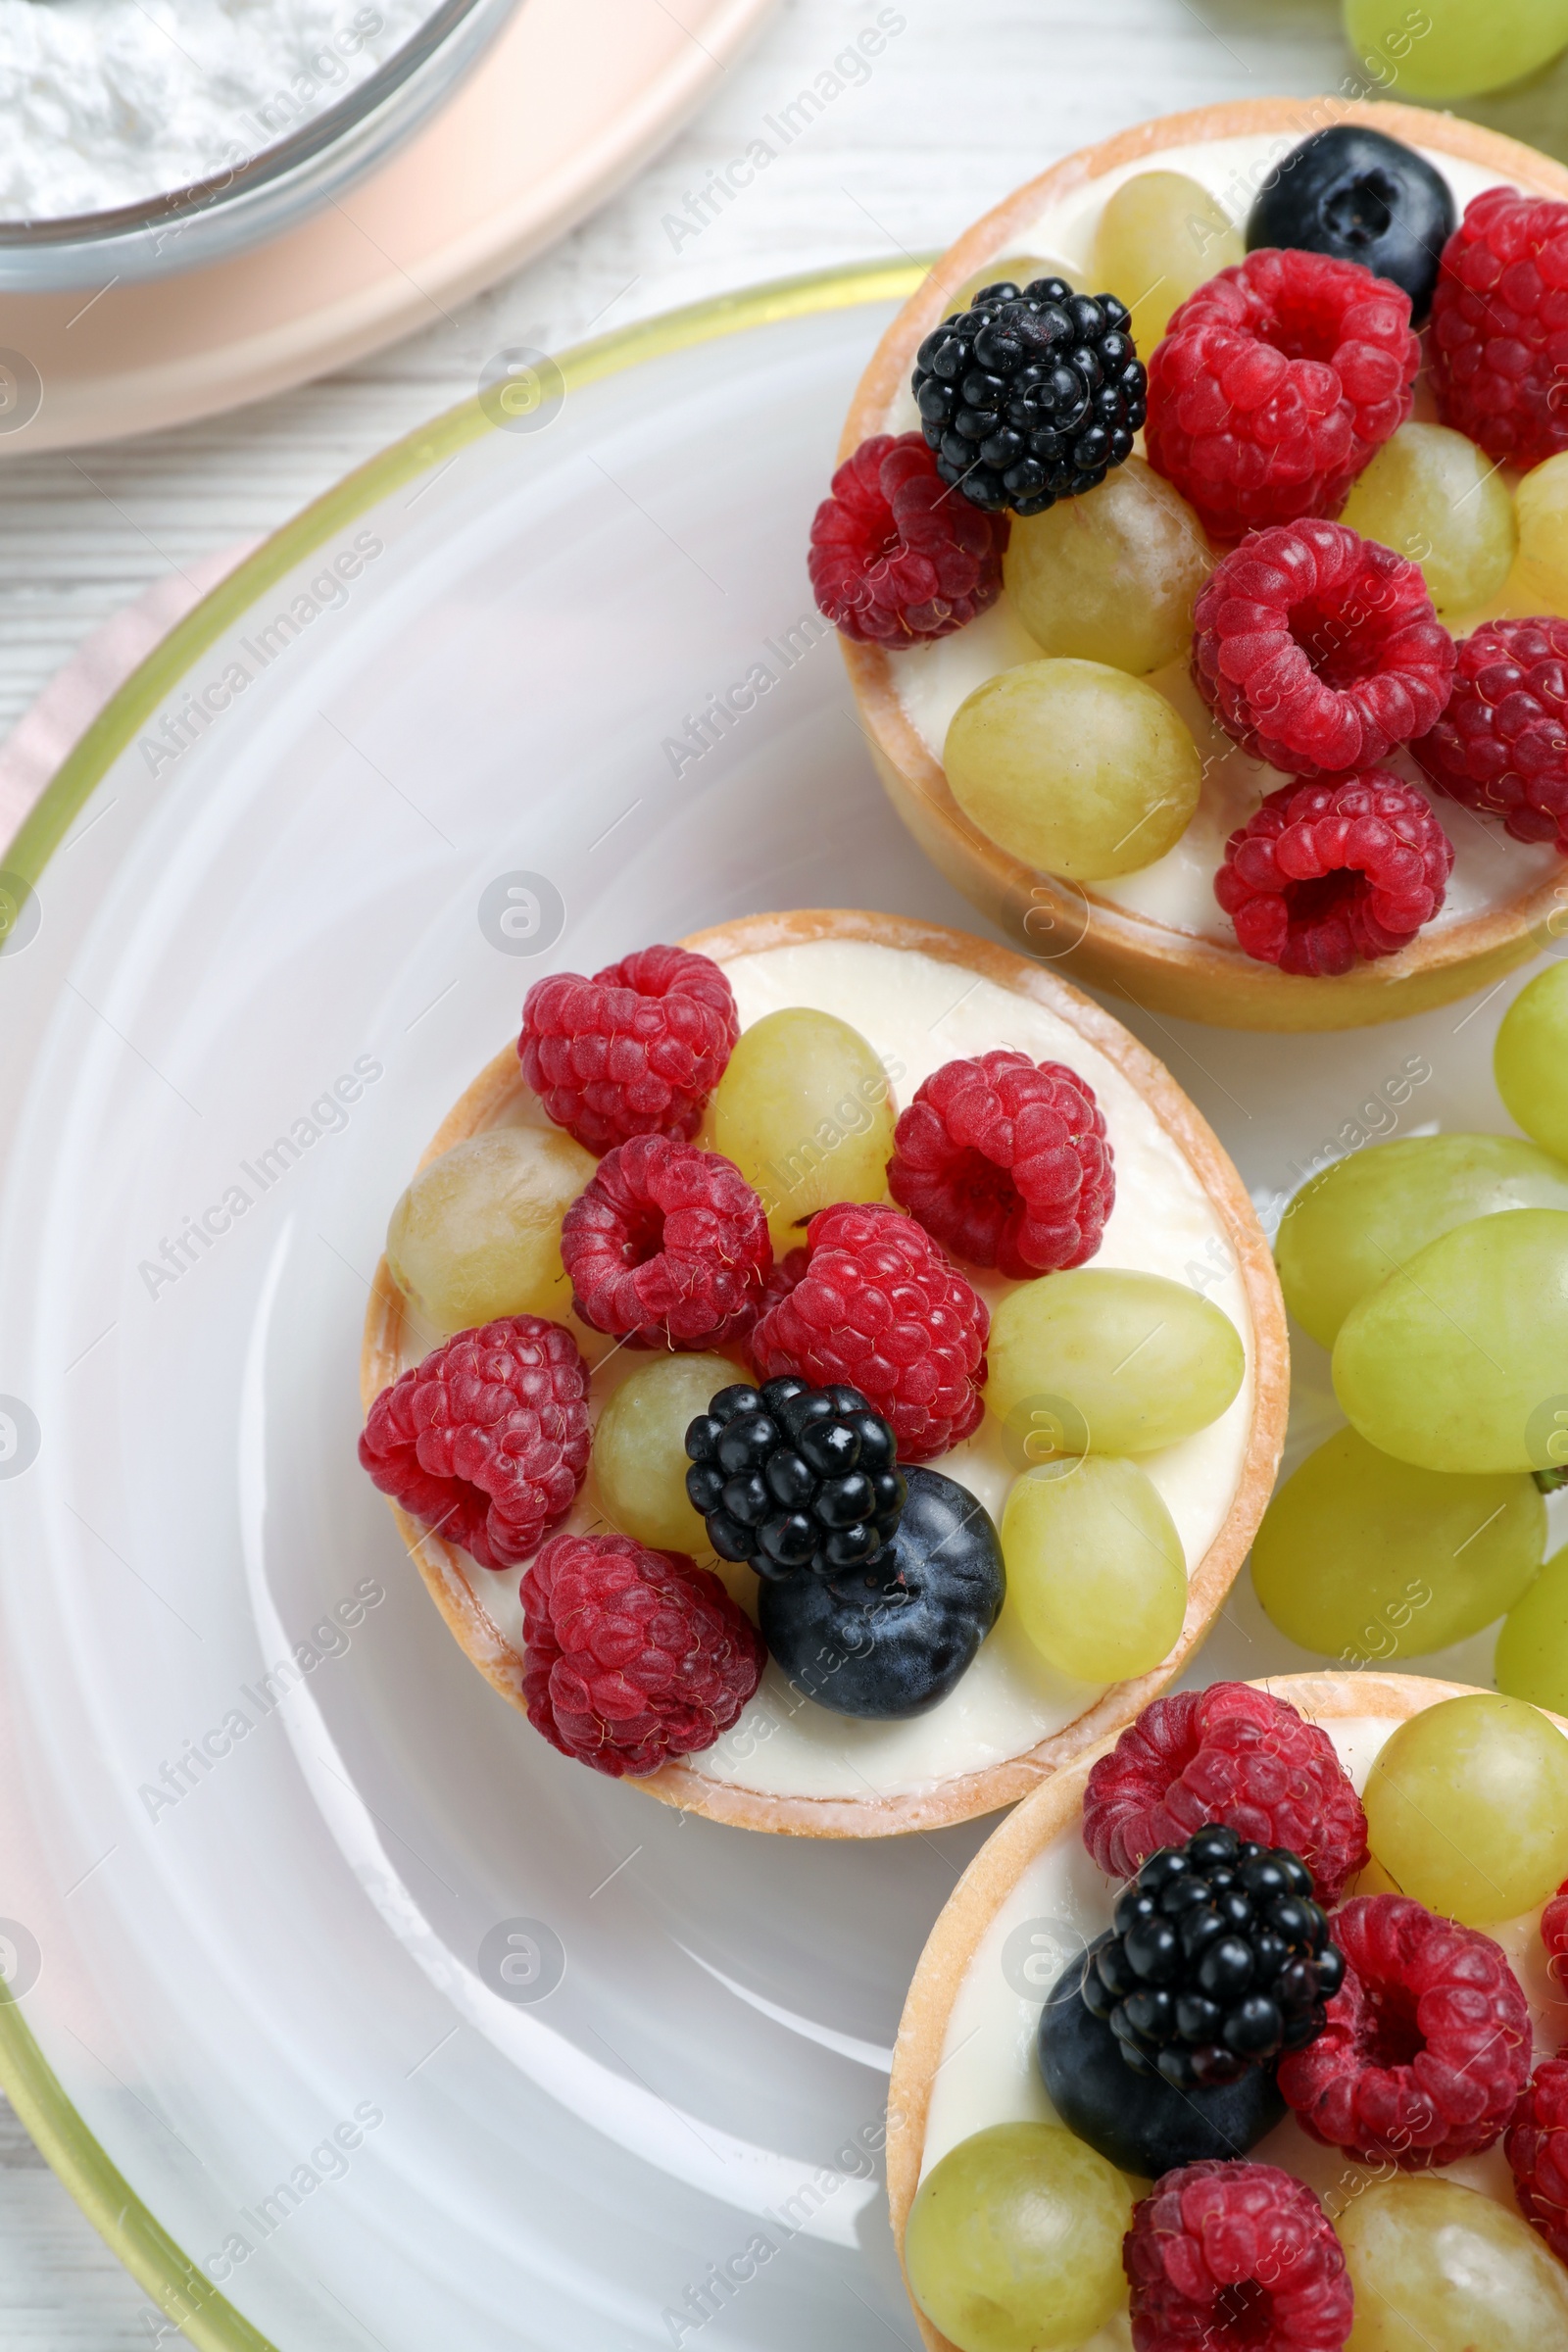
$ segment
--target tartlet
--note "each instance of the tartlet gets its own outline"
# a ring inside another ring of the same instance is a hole
[[[1078,1850],[1090,1768],[1115,1743],[1107,1740],[1034,1792],[995,1833],[974,1859],[936,1922],[910,1985],[896,2038],[888,2103],[887,2177],[892,2226],[902,2264],[908,2214],[924,2174],[934,2085],[961,2049],[983,2038],[970,2009],[964,2013],[962,2040],[950,2050],[958,2003],[994,1925],[1048,1850],[1065,1838]],[[1325,1728],[1354,1719],[1397,1725],[1441,1701],[1474,1695],[1465,1686],[1420,1677],[1356,1670],[1270,1678],[1257,1686]],[[999,2109],[964,2117],[963,2132],[940,2131],[936,2153],[983,2125],[1051,2113],[1033,2062],[1035,2032],[1021,2033],[1013,2020],[1019,2001],[996,1968],[997,2000],[1007,2009],[1005,2060],[997,2055],[1004,2036],[995,2035],[988,2090]],[[1524,1984],[1538,2029],[1551,2000],[1559,2011],[1545,2037],[1554,2050],[1562,2033],[1562,1994],[1553,1984],[1539,1934],[1516,1950],[1511,1922],[1503,1924],[1504,1949]],[[1295,2171],[1287,2137],[1330,2179],[1349,2178],[1344,2149],[1316,2148],[1290,2119],[1252,2152],[1256,2161]],[[956,2352],[951,2343],[910,2300],[926,2352]],[[1125,2322],[1112,2324],[1092,2344],[1126,2343]],[[1387,1890],[1374,1863],[1358,1882],[1365,1891]],[[1489,2185],[1472,2178],[1476,2160],[1466,2160],[1466,2185]],[[941,2095],[954,2096],[955,2076],[948,2076]],[[1000,2087],[997,2066],[1006,2068],[1006,2089]],[[1101,1926],[1110,1926],[1109,1894]],[[1446,2168],[1434,2166],[1429,2177],[1442,2179]],[[1497,2200],[1515,2210],[1505,2191]],[[1568,1726],[1548,1714],[1560,1732]]]
[[[1057,960],[1076,977],[1158,1011],[1231,1027],[1286,1031],[1338,1029],[1399,1018],[1490,986],[1555,938],[1562,903],[1562,859],[1521,857],[1519,880],[1494,902],[1429,926],[1400,952],[1334,978],[1297,977],[1250,958],[1229,940],[1182,928],[1028,866],[985,835],[959,808],[937,755],[916,726],[900,689],[900,663],[914,658],[843,638],[840,642],[875,768],[897,812],[920,846],[979,908],[1028,952]],[[1062,160],[985,216],[949,249],[887,330],[856,391],[839,449],[841,462],[871,435],[909,430],[918,420],[907,390],[916,351],[963,290],[1021,256],[1051,267],[1063,258],[1036,225],[1051,206],[1074,205],[1074,236],[1088,236],[1078,213],[1093,182],[1218,141],[1267,138],[1284,151],[1328,123],[1364,123],[1463,171],[1463,194],[1482,184],[1508,183],[1532,194],[1568,198],[1568,170],[1522,144],[1445,115],[1394,105],[1269,99],[1235,102],[1150,122]],[[1022,641],[999,665],[1031,658]]]
[[[1241,1181],[1209,1129],[1164,1069],[1116,1020],[1052,972],[992,944],[904,916],[853,911],[801,911],[741,917],[683,942],[725,967],[740,996],[743,1030],[749,1019],[740,972],[786,971],[783,981],[756,984],[750,1018],[766,1008],[766,986],[792,1004],[799,960],[828,949],[854,956],[857,986],[924,982],[946,1013],[967,1001],[1016,1004],[1019,1025],[1037,1030],[1014,1040],[1035,1052],[1041,1022],[1097,1086],[1113,1135],[1124,1132],[1123,1183],[1150,1151],[1229,1267],[1247,1345],[1250,1379],[1234,1406],[1223,1486],[1204,1500],[1213,1531],[1189,1566],[1189,1600],[1180,1639],[1156,1671],[1099,1691],[1067,1685],[1064,1718],[1046,1736],[972,1769],[901,1777],[906,1785],[879,1789],[874,1775],[822,1794],[748,1784],[734,1734],[746,1734],[746,1713],[729,1736],[729,1777],[717,1776],[714,1750],[667,1764],[633,1785],[665,1802],[742,1827],[811,1837],[881,1837],[964,1820],[1009,1804],[1125,1724],[1177,1673],[1209,1627],[1242,1564],[1273,1485],[1288,1410],[1289,1362],[1283,1306],[1269,1250]],[[453,1636],[494,1688],[515,1707],[524,1708],[524,1659],[514,1612],[502,1607],[517,1577],[486,1571],[391,1504],[405,1544]],[[420,1165],[486,1128],[543,1118],[510,1043],[488,1064],[443,1121]],[[422,1351],[384,1258],[375,1275],[364,1335],[361,1381],[365,1410]],[[595,1512],[591,1476],[567,1528],[583,1526]],[[742,1567],[725,1578],[742,1604],[757,1580]],[[923,1072],[910,1068],[898,1092],[905,1101]],[[861,1004],[837,1006],[874,1030]],[[1215,1278],[1212,1254],[1199,1279]]]

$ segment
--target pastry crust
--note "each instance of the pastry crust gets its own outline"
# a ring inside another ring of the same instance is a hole
[[[1221,1026],[1281,1031],[1329,1031],[1401,1018],[1488,987],[1558,936],[1562,918],[1562,873],[1535,882],[1508,904],[1419,937],[1401,953],[1332,979],[1286,975],[1229,946],[1167,927],[1028,867],[982,834],[956,805],[944,772],[905,714],[895,685],[897,655],[839,640],[877,771],[897,812],[925,853],[980,909],[1025,949],[1056,956],[1077,977],[1157,1010]],[[1158,119],[1064,159],[983,218],[944,255],[887,330],[856,391],[840,446],[840,460],[885,426],[890,405],[908,380],[918,344],[948,311],[955,293],[981,270],[1018,249],[1022,234],[1046,207],[1116,168],[1181,146],[1268,130],[1296,141],[1333,122],[1353,122],[1468,163],[1550,196],[1568,200],[1568,169],[1521,143],[1446,115],[1402,106],[1326,99],[1239,101]]]
[[[803,910],[746,916],[692,936],[682,943],[721,961],[778,947],[827,939],[859,941],[916,953],[962,968],[1048,1006],[1113,1063],[1144,1099],[1194,1170],[1225,1229],[1245,1288],[1252,1323],[1254,1396],[1248,1449],[1232,1505],[1212,1544],[1191,1574],[1186,1620],[1177,1646],[1153,1673],[1112,1687],[1075,1722],[1018,1758],[916,1791],[859,1798],[788,1797],[765,1794],[705,1776],[698,1760],[674,1762],[630,1785],[670,1804],[739,1827],[818,1838],[879,1837],[929,1829],[978,1816],[1014,1802],[1121,1728],[1179,1673],[1217,1614],[1245,1557],[1274,1484],[1289,1403],[1289,1356],[1284,1308],[1270,1251],[1246,1190],[1215,1136],[1162,1065],[1110,1015],[1056,975],[1004,948],[916,918],[856,910]],[[469,1571],[464,1555],[391,1505],[401,1536],[455,1639],[496,1690],[523,1709],[523,1659],[482,1606],[484,1570]],[[509,1045],[488,1064],[445,1118],[418,1164],[507,1116],[528,1093],[514,1047]],[[365,1411],[418,1351],[405,1352],[404,1303],[383,1258],[374,1277],[362,1347],[361,1387]]]
[[[980,1849],[939,1917],[916,1968],[898,2030],[889,2094],[886,2162],[891,2220],[902,2267],[907,2214],[919,2184],[932,2082],[941,2064],[952,2007],[983,1936],[1027,1866],[1057,1838],[1080,1822],[1088,1774],[1095,1761],[1115,1743],[1109,1738],[1040,1788],[1014,1811]],[[1439,1701],[1471,1694],[1470,1687],[1413,1675],[1333,1670],[1267,1679],[1256,1686],[1293,1704],[1306,1717],[1319,1722],[1369,1716],[1402,1722]],[[926,2319],[911,2299],[911,2309],[928,2352],[956,2352],[956,2348]],[[1566,1734],[1568,1723],[1548,1716]]]

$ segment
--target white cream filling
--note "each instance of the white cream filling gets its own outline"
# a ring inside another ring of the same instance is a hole
[[[1180,661],[1150,679],[1175,706],[1193,733],[1205,767],[1200,805],[1183,838],[1166,855],[1137,872],[1089,885],[1089,897],[1163,926],[1235,946],[1235,931],[1214,901],[1213,882],[1228,837],[1286,777],[1244,754],[1209,714]],[[1071,191],[999,250],[996,259],[1034,257],[1055,264],[1074,284],[1086,286],[1097,222],[1110,194],[1138,173],[1155,170],[1182,172],[1205,187],[1240,224],[1270,171],[1316,126],[1303,103],[1300,126],[1163,150],[1116,168]],[[928,752],[941,762],[950,722],[965,697],[999,671],[1042,657],[1004,592],[996,607],[953,635],[895,656],[893,666],[900,705]],[[1560,866],[1551,846],[1516,844],[1497,825],[1446,799],[1438,800],[1439,817],[1456,851],[1453,870],[1434,931],[1505,905]],[[1423,148],[1419,151],[1449,182],[1459,211],[1496,180],[1491,172],[1461,160]],[[1449,623],[1459,636],[1500,613],[1533,612],[1535,605],[1509,601],[1507,588],[1492,606]],[[912,395],[906,385],[889,406],[883,428],[894,433],[920,429]],[[1396,752],[1386,764],[1425,784],[1409,756]]]
[[[1050,1009],[977,976],[920,954],[862,943],[826,940],[764,950],[726,962],[743,1030],[773,1009],[805,1005],[849,1019],[884,1060],[900,1109],[944,1062],[1005,1046],[1068,1064],[1091,1085],[1102,1111],[1115,1159],[1116,1197],[1095,1266],[1136,1269],[1199,1285],[1244,1336],[1249,1367],[1238,1398],[1212,1425],[1179,1444],[1141,1457],[1180,1534],[1190,1573],[1215,1540],[1241,1481],[1252,1414],[1255,1348],[1247,1298],[1218,1214],[1178,1146],[1122,1073]],[[736,1726],[691,1762],[708,1778],[767,1794],[847,1799],[917,1791],[1018,1756],[1072,1723],[1102,1691],[1055,1674],[1024,1641],[1000,1628],[985,1643],[956,1690],[930,1713],[907,1722],[860,1722],[833,1714],[795,1693],[773,1663]],[[968,1488],[998,1519],[1013,1473],[990,1418],[975,1437],[932,1465]],[[488,1573],[457,1554],[461,1571],[505,1641],[522,1650],[518,1575]],[[585,1353],[605,1358],[591,1378],[594,1410],[648,1357],[582,1332]],[[566,1526],[574,1532],[605,1525],[592,1471]],[[710,1561],[755,1616],[754,1572]],[[1015,1285],[982,1275],[976,1283],[992,1306]]]
[[[969,1962],[950,2014],[942,2061],[932,2083],[921,2177],[956,2145],[983,2128],[1010,2121],[1058,2122],[1036,2066],[1035,2043],[1041,2006],[1051,1984],[1091,1940],[1109,1927],[1116,1886],[1091,1861],[1077,1822],[1031,1862],[989,1926]],[[1548,1974],[1536,1912],[1487,1931],[1502,1947],[1530,2002],[1538,2056],[1554,2054],[1568,2030],[1568,2002]],[[1342,2200],[1378,2175],[1339,2150],[1318,2146],[1289,2117],[1250,2153],[1307,2182],[1318,2194]],[[1397,1725],[1386,1717],[1353,1717],[1323,1724],[1359,1791],[1377,1754]],[[1443,2177],[1481,2191],[1515,2212],[1511,2176],[1500,2142],[1486,2154],[1444,2168]],[[1112,2331],[1090,2340],[1086,2352],[1128,2341]]]

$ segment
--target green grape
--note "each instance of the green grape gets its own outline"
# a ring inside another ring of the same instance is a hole
[[[1213,1422],[1235,1400],[1245,1374],[1245,1348],[1238,1330],[1214,1303],[1185,1285],[1148,1273],[1093,1266],[1053,1274],[1010,1291],[994,1313],[989,1350],[988,1405],[1012,1434],[1049,1429],[1060,1453],[1141,1454],[1175,1443]]]
[[[1367,1149],[1334,1162],[1298,1192],[1279,1226],[1274,1253],[1286,1301],[1292,1314],[1314,1339],[1331,1348],[1349,1309],[1420,1250],[1448,1231],[1480,1217],[1528,1206],[1568,1210],[1568,1167],[1523,1140],[1484,1134],[1403,1139]]]
[[[1127,2180],[1104,2159],[1059,2126],[1015,2122],[983,2129],[948,2152],[923,2180],[908,2214],[904,2252],[910,2290],[921,2311],[959,2352],[1073,2352],[1126,2305],[1128,2291],[1121,2259],[1121,2240],[1131,2224],[1134,2200]]]
[[[1518,81],[1553,59],[1568,43],[1568,0],[1426,0],[1415,10],[1404,0],[1345,0],[1346,32],[1356,56],[1377,85],[1396,97],[1444,100],[1466,98]]]
[[[503,1127],[464,1140],[424,1167],[398,1200],[389,1223],[385,1249],[391,1276],[416,1315],[435,1332],[448,1334],[505,1316],[528,1313],[563,1322],[570,1309],[571,1292],[560,1256],[560,1233],[565,1210],[597,1172],[594,1156],[558,1130]]]
[[[1162,857],[1182,835],[1198,805],[1202,773],[1197,743],[1171,705],[1152,687],[1103,663],[1048,658],[1013,667],[986,681],[961,704],[947,732],[945,761],[952,793],[966,815],[997,845],[1038,869],[1087,881],[1132,872]]]
[[[1001,1530],[1006,1574],[1006,1605],[1045,1659],[1060,1672],[1087,1683],[1111,1683],[1150,1672],[1167,1656],[1182,1632],[1189,1590],[1182,1544],[1165,1503],[1145,1471],[1129,1459],[1090,1455],[1044,1465],[1015,1482],[1005,1503]]]
[[[1522,2217],[1479,2190],[1443,2179],[1395,2178],[1337,2192],[1350,2198],[1336,2222],[1354,2296],[1354,2324],[1345,2352],[1568,2352],[1568,2274]]]
[[[1221,270],[1246,260],[1245,238],[1215,198],[1197,181],[1174,172],[1152,171],[1128,178],[1107,198],[1097,228],[1090,273],[1093,283],[1116,294],[1132,312],[1132,330],[1138,350],[1146,362],[1164,333],[1174,309]]]
[[[742,1034],[711,1101],[709,1123],[713,1149],[731,1159],[761,1197],[777,1254],[804,1242],[806,1224],[817,1209],[836,1202],[879,1201],[886,1198],[886,1166],[892,1154],[897,1109],[887,1072],[865,1039],[843,1019],[808,1008],[788,1008],[766,1015]]]
[[[1519,483],[1515,496],[1519,548],[1515,576],[1523,601],[1545,614],[1568,615],[1568,452],[1562,452],[1533,468]]]
[[[1528,1208],[1503,1211],[1457,1227],[1424,1248],[1352,1308],[1334,1342],[1334,1391],[1348,1420],[1379,1449],[1432,1470],[1481,1472],[1532,1470],[1559,1466],[1568,1426],[1568,1210]]]
[[[1340,519],[1357,533],[1419,564],[1438,612],[1447,615],[1471,613],[1497,596],[1512,566],[1519,538],[1513,501],[1499,472],[1466,435],[1439,424],[1413,422],[1403,425],[1377,454],[1354,485]]]
[[[1568,1740],[1533,1706],[1507,1695],[1479,1692],[1439,1702],[1399,1725],[1376,1757],[1363,1793],[1372,1857],[1395,1886],[1429,1908],[1474,1927],[1513,1918],[1544,1905],[1568,1874]]]
[[[1553,1554],[1510,1610],[1498,1637],[1493,1674],[1498,1689],[1506,1694],[1560,1714],[1568,1714],[1568,1549],[1567,1545]]]
[[[711,1549],[703,1521],[686,1495],[685,1477],[690,1464],[683,1445],[692,1420],[705,1413],[713,1395],[744,1377],[733,1362],[715,1354],[672,1353],[633,1371],[611,1395],[595,1428],[592,1460],[600,1500],[616,1529],[651,1547],[706,1556]]]
[[[1511,1117],[1545,1149],[1568,1161],[1568,964],[1557,963],[1534,977],[1512,1004],[1501,1022],[1494,1047],[1494,1071],[1499,1094]]]
[[[1215,559],[1195,512],[1172,486],[1136,456],[1112,470],[1101,486],[1081,497],[1064,499],[1039,515],[1014,518],[1004,564],[1005,586],[1024,626],[1047,655],[1079,658],[1138,675],[1162,667],[1186,652],[1192,640],[1194,605]]]
[[[1257,1597],[1271,1620],[1290,1640],[1356,1666],[1428,1654],[1477,1632],[1515,1605],[1535,1575],[1544,1554],[1545,1503],[1533,1478],[1523,1473],[1478,1477],[1420,1469],[1376,1451],[1352,1429],[1331,1436],[1275,1493],[1254,1541],[1250,1567]]]

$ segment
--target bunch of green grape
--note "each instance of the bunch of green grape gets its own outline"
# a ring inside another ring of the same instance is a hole
[[[1450,1135],[1396,1141],[1341,1160],[1306,1184],[1283,1218],[1275,1250],[1286,1301],[1298,1323],[1332,1352],[1333,1389],[1350,1426],[1330,1439],[1276,1492],[1253,1547],[1253,1585],[1268,1615],[1290,1638],[1350,1665],[1393,1662],[1442,1649],[1504,1617],[1494,1675],[1502,1692],[1568,1711],[1568,1554],[1542,1566],[1546,1542],[1543,1493],[1568,1479],[1568,966],[1555,966],[1532,980],[1503,1018],[1494,1065],[1502,1103],[1528,1137]]]

